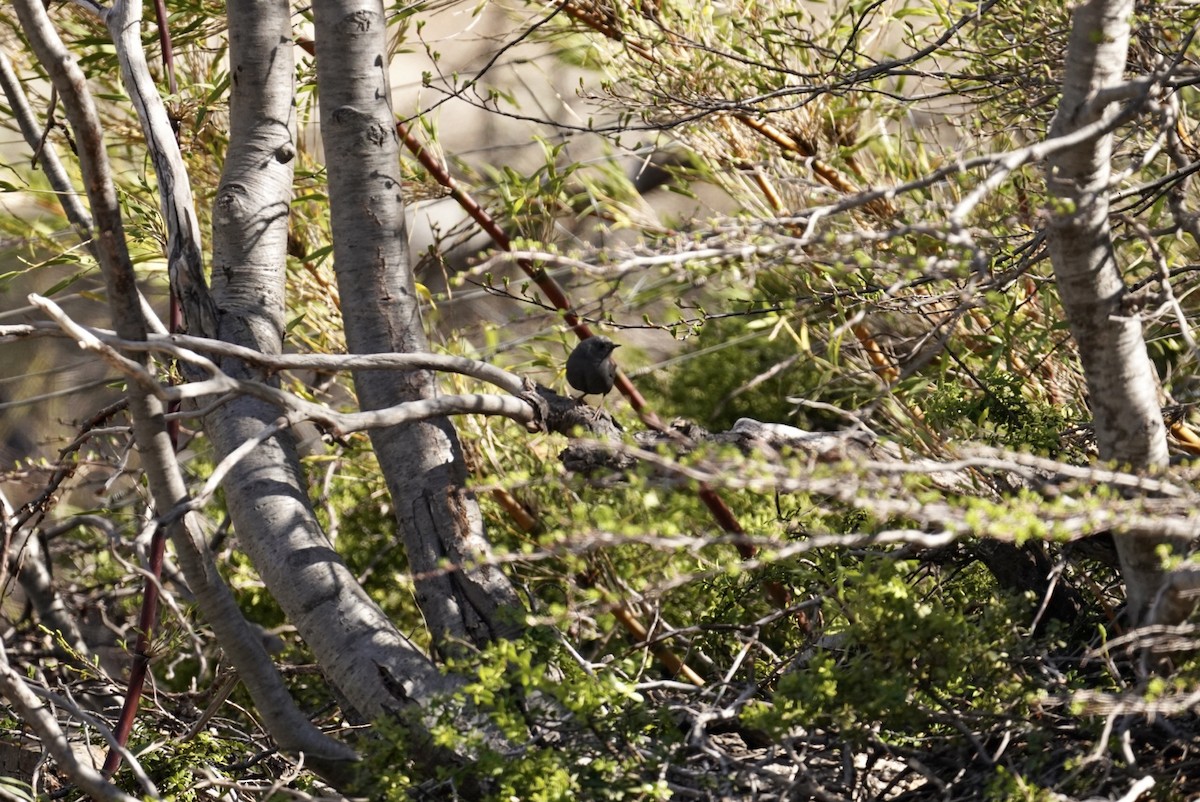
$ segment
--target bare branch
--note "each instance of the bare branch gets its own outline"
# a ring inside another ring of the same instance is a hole
[[[188,176],[165,108],[150,74],[141,42],[141,0],[116,0],[104,19],[117,50],[125,87],[138,113],[150,156],[154,163],[160,197],[162,214],[168,228],[167,258],[173,292],[183,308],[188,325],[193,332],[208,335],[216,333],[216,312],[204,275],[200,232]]]
[[[36,732],[42,744],[59,766],[79,788],[94,798],[108,802],[137,802],[136,798],[129,795],[110,783],[97,771],[77,759],[49,707],[44,704],[20,675],[10,666],[4,645],[0,642],[0,693],[7,699],[21,720]]]
[[[39,0],[18,0],[15,4],[22,25],[40,62],[46,67],[60,95],[78,142],[81,166],[97,231],[98,257],[105,275],[111,312],[118,334],[129,340],[145,340],[146,333],[137,290],[137,280],[127,248],[119,208],[96,109],[84,75],[59,38]],[[320,732],[297,707],[266,652],[260,637],[249,627],[228,587],[223,582],[193,515],[174,523],[169,529],[182,569],[202,611],[258,705],[259,712],[271,720],[270,730],[284,748],[305,752],[334,771],[356,758],[351,750]],[[185,502],[189,495],[164,423],[164,407],[158,398],[135,382],[128,396],[135,437],[156,508],[167,511]],[[173,259],[188,259],[198,243],[178,242],[179,252],[168,255]],[[135,22],[121,34],[134,37],[131,44],[140,53]],[[161,106],[151,84],[145,103]],[[187,216],[192,210],[173,207],[163,213]],[[160,176],[160,183],[170,183],[169,176]],[[199,265],[190,261],[179,268]]]
[[[0,49],[0,86],[27,143],[40,154],[40,163],[67,217],[82,242],[94,256],[98,258],[93,236],[91,215],[80,200],[78,191],[73,185],[52,143],[43,140],[36,117],[31,109],[18,77],[15,73],[7,53]],[[143,316],[154,331],[165,335],[167,329],[158,317],[147,299],[138,291]]]

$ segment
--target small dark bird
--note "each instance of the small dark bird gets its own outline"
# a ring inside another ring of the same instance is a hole
[[[566,377],[569,384],[581,394],[576,401],[590,394],[606,395],[612,389],[616,376],[617,368],[611,354],[619,346],[605,336],[594,336],[580,342],[572,351],[566,362]]]

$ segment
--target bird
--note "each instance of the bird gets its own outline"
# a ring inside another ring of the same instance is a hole
[[[581,393],[575,400],[580,400],[585,396],[591,394],[607,395],[613,387],[617,372],[617,367],[612,357],[613,351],[620,346],[605,336],[593,336],[583,340],[573,349],[566,362],[566,379],[573,388]]]

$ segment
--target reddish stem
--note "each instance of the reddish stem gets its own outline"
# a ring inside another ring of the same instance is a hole
[[[511,251],[511,241],[495,220],[454,178],[443,163],[426,149],[402,121],[396,121],[395,130],[408,149],[431,175],[502,250]],[[553,305],[563,313],[564,319],[581,340],[594,336],[588,325],[575,314],[573,305],[557,282],[541,268],[526,258],[519,258],[515,261],[537,285]],[[745,534],[733,512],[716,491],[705,485],[698,490],[699,496],[723,530],[733,534]],[[619,372],[615,385],[647,425],[660,431],[668,431],[627,376]],[[766,584],[767,594],[776,605],[783,609],[789,602],[789,592],[777,582],[771,581]],[[747,543],[738,543],[737,548],[743,559],[752,559],[757,553],[756,547]],[[316,55],[312,39],[298,38],[296,43],[310,55]]]
[[[124,702],[114,730],[115,740],[123,747],[127,745],[142,696],[149,668],[152,639],[158,619],[159,592],[167,535],[165,527],[159,525],[152,536],[141,609],[139,614],[138,631]],[[173,59],[173,47],[169,31],[167,10],[165,0],[155,0],[155,11],[164,68],[167,76],[169,92],[174,96],[178,92]],[[105,776],[112,776],[120,765],[122,758],[117,749],[111,749],[106,756],[102,771]],[[182,327],[181,309],[172,292],[170,303],[170,330],[177,333]],[[178,419],[171,419],[166,426],[174,448],[178,447],[180,428]],[[168,407],[169,412],[178,412],[178,401]]]
[[[155,11],[163,62],[168,82],[168,90],[173,95],[178,93],[173,57],[173,47],[168,24],[168,15],[165,0],[155,0]]]
[[[501,227],[450,174],[445,165],[422,145],[403,123],[398,121],[395,129],[406,146],[430,174],[491,238],[500,249],[511,252],[511,242]],[[525,258],[517,258],[516,263],[537,285],[551,304],[564,313],[564,319],[581,340],[593,336],[589,326],[575,314],[573,305],[560,286],[544,269]],[[699,496],[723,530],[735,534],[744,534],[744,530],[730,508],[715,490],[703,484],[698,490]],[[616,386],[628,399],[632,407],[646,424],[660,431],[668,431],[624,373],[618,373]],[[766,591],[773,603],[782,608],[789,604],[789,592],[776,581],[766,582]],[[752,544],[741,542],[736,546],[743,559],[752,559],[758,550]]]
[[[396,131],[409,150],[442,187],[448,190],[450,194],[502,251],[512,251],[511,241],[493,217],[459,184],[442,163],[419,142],[402,122],[396,122]],[[534,281],[550,303],[562,312],[564,319],[582,341],[594,335],[588,325],[574,311],[574,307],[559,284],[541,267],[524,257],[516,259],[517,265]],[[653,428],[664,430],[663,424],[649,408],[643,396],[623,373],[619,373],[615,385],[645,422]]]
[[[151,540],[148,570],[149,574],[145,583],[144,596],[139,618],[138,631],[124,704],[114,730],[114,735],[118,743],[123,746],[127,744],[142,695],[150,661],[151,640],[158,615],[159,587],[166,541],[166,527],[158,526]],[[115,748],[108,752],[102,770],[105,776],[112,776],[121,763],[121,755]]]

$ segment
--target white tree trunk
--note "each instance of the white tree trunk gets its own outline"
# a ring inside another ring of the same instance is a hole
[[[1107,134],[1056,153],[1048,162],[1048,190],[1060,203],[1052,219],[1047,243],[1061,298],[1084,368],[1100,458],[1139,470],[1164,466],[1168,458],[1166,434],[1157,396],[1157,377],[1146,352],[1140,320],[1122,309],[1126,288],[1116,258],[1108,221],[1112,135]],[[1050,132],[1052,137],[1062,136],[1103,118],[1107,105],[1096,102],[1095,93],[1122,83],[1134,6],[1133,0],[1090,0],[1076,7],[1064,73],[1062,99]],[[1132,623],[1141,622],[1167,580],[1157,548],[1169,540],[1153,532],[1121,533],[1116,540]]]
[[[77,142],[81,168],[95,225],[95,253],[104,273],[113,324],[123,340],[145,340],[146,328],[136,276],[128,253],[120,211],[101,134],[101,127],[84,75],[56,35],[41,2],[20,0],[15,7],[39,61],[45,66],[62,100]],[[260,637],[244,620],[234,598],[218,572],[192,512],[165,521],[186,579],[204,616],[240,673],[267,726],[285,749],[305,752],[327,767],[342,766],[354,758],[352,750],[320,733],[296,707],[277,672],[273,668]],[[128,393],[134,436],[157,514],[164,517],[188,500],[188,492],[165,423],[163,402],[132,381]],[[140,16],[140,4],[115,11],[109,21],[124,64],[135,65],[126,71],[131,93],[143,84],[145,60],[124,50],[129,47],[142,47],[136,29]],[[188,272],[199,275],[198,246],[193,235],[194,210],[175,210],[162,212],[172,229],[172,263],[181,262],[175,276]],[[143,93],[139,109],[152,111],[141,116],[150,148],[172,139],[157,95]],[[191,197],[177,182],[186,180],[177,149],[170,153],[155,153],[155,164],[170,172],[176,192],[164,190],[161,196],[167,206]],[[211,301],[202,282],[189,290],[188,298],[204,305],[206,321],[213,322]],[[131,356],[146,365],[144,353]]]
[[[268,440],[240,460],[224,483],[226,503],[241,547],[247,552],[271,593],[315,655],[327,675],[359,715],[374,718],[454,687],[422,652],[407,640],[369,597],[331,545],[314,516],[290,431]],[[213,214],[213,287],[221,339],[267,353],[280,353],[284,326],[286,248],[294,157],[293,46],[287,0],[229,4],[231,80],[230,143]],[[205,417],[205,428],[220,459],[278,418],[280,410],[252,397],[230,399]],[[241,378],[266,379],[250,367],[228,358],[221,363],[222,370]]]
[[[379,0],[316,0],[314,10],[321,129],[328,175],[335,265],[349,350],[355,353],[428,351],[408,257],[400,173],[399,146],[389,95],[386,18]],[[477,503],[467,489],[464,460],[455,430],[445,418],[371,431],[371,439],[389,488],[416,585],[418,602],[439,648],[445,649],[455,643],[481,643],[519,630],[520,600],[502,572],[492,565]],[[368,411],[437,395],[434,376],[428,372],[356,371],[354,378],[360,406]]]

